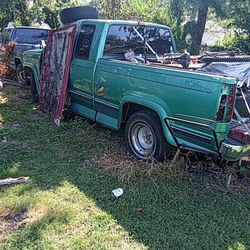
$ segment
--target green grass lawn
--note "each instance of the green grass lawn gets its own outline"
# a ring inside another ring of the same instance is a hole
[[[121,133],[114,133],[107,129],[81,119],[63,123],[61,127],[53,126],[53,119],[37,110],[27,98],[27,91],[12,87],[6,87],[1,90],[0,103],[0,179],[11,177],[27,176],[31,179],[28,184],[0,187],[0,211],[7,207],[13,209],[12,214],[5,218],[0,218],[0,249],[163,249],[250,249],[250,199],[249,194],[226,192],[209,187],[208,180],[200,178],[193,178],[180,172],[177,166],[171,168],[163,165],[148,164],[139,162],[126,154]],[[123,196],[117,200],[111,196],[111,190],[118,187],[123,187],[125,191]],[[14,216],[24,210],[27,211],[27,216],[19,222],[14,221]]]

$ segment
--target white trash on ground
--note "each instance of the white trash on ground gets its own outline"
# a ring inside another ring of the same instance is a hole
[[[112,191],[111,193],[113,197],[118,198],[122,196],[124,192],[124,189],[122,188],[118,188],[113,190]]]

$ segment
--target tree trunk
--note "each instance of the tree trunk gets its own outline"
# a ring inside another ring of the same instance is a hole
[[[207,16],[209,4],[210,4],[210,0],[200,0],[200,2],[198,12],[198,16],[196,28],[195,35],[194,34],[191,50],[194,53],[199,53],[203,35],[205,28]]]

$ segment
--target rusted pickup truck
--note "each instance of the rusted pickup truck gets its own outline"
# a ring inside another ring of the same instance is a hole
[[[72,111],[115,130],[119,130],[124,124],[125,128],[125,138],[128,149],[140,159],[146,160],[153,157],[157,160],[163,160],[171,146],[201,152],[217,158],[232,161],[236,161],[250,153],[250,145],[230,136],[231,123],[235,104],[236,88],[236,79],[197,71],[192,69],[177,67],[164,63],[164,56],[176,52],[176,47],[173,35],[169,27],[156,24],[131,21],[103,20],[80,20],[75,23],[76,29],[73,57],[70,66],[70,72],[67,91],[68,95],[68,108]],[[39,76],[39,64],[41,52],[36,50],[24,52],[24,67],[32,71],[33,79],[31,88],[33,96],[39,94],[40,89]]]

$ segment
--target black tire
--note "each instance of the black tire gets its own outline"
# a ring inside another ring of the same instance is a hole
[[[16,67],[16,79],[18,83],[22,85],[26,85],[26,83],[25,79],[23,79],[20,75],[22,71],[23,73],[23,66],[21,64],[17,64]]]
[[[31,102],[35,104],[39,102],[39,95],[37,89],[36,84],[33,73],[32,72],[31,79],[30,87],[31,95]]]
[[[63,24],[68,24],[76,21],[82,19],[98,19],[99,17],[98,11],[97,7],[93,6],[83,6],[79,7],[75,7],[63,9],[60,13],[60,19]]]
[[[31,85],[31,81],[32,69],[31,71],[28,67],[27,69],[26,67],[25,72],[26,85],[29,86]]]
[[[138,158],[141,160],[150,160],[153,158],[158,161],[163,161],[165,158],[167,150],[167,143],[163,133],[161,123],[157,114],[152,111],[140,111],[131,115],[128,120],[126,124],[125,133],[125,139],[126,145],[130,152],[134,154]],[[148,134],[143,132],[149,132]]]

